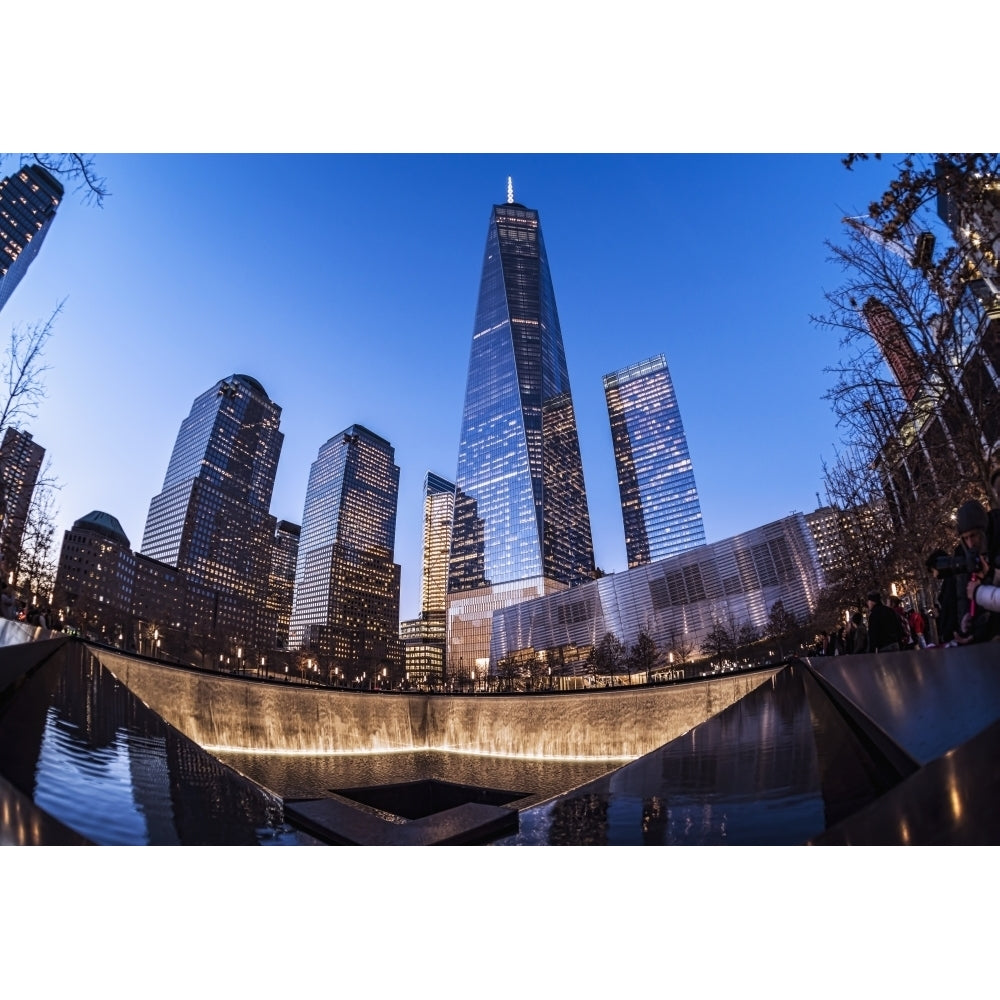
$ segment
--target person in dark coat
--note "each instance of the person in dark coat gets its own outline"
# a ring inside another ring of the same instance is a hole
[[[868,617],[868,651],[879,653],[899,650],[902,636],[902,629],[897,615],[882,602],[881,594],[875,590],[867,595]]]
[[[959,623],[957,615],[958,599],[956,591],[956,579],[954,575],[942,576],[937,567],[939,560],[948,558],[947,553],[940,548],[931,553],[925,564],[933,579],[941,581],[930,615],[935,622],[936,634],[933,641],[938,645],[943,646],[953,642]]]
[[[852,642],[849,652],[853,654],[859,654],[868,652],[868,634],[863,615],[859,612],[855,612],[852,616]]]
[[[977,562],[981,568],[977,574],[961,574],[956,581],[957,599],[956,615],[960,623],[955,638],[959,644],[988,641],[1000,636],[1000,615],[970,600],[969,594],[980,581],[994,586],[1000,576],[1000,510],[987,511],[977,500],[969,500],[957,510],[956,527],[961,541],[955,552]]]

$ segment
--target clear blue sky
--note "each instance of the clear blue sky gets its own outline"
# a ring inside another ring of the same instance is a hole
[[[395,556],[402,567],[402,615],[419,613],[423,477],[428,470],[453,479],[474,311],[490,206],[506,199],[506,177],[513,176],[516,200],[539,210],[548,252],[578,418],[597,563],[608,572],[626,568],[617,483],[601,375],[662,352],[668,360],[687,434],[709,542],[815,506],[822,457],[831,457],[837,434],[824,393],[830,382],[822,369],[838,356],[837,340],[809,323],[840,274],[826,260],[825,239],[838,236],[841,216],[859,211],[880,191],[890,167],[875,163],[847,172],[836,155],[106,155],[97,159],[113,193],[100,210],[67,196],[37,260],[1,315],[3,327],[44,317],[66,299],[48,354],[47,399],[28,428],[46,449],[59,482],[59,538],[75,519],[97,508],[118,517],[135,548],[140,547],[148,503],[160,489],[174,438],[195,397],[222,377],[243,372],[258,378],[282,409],[284,441],[272,506],[275,516],[300,523],[309,466],[323,441],[356,421],[391,441],[401,473]]]

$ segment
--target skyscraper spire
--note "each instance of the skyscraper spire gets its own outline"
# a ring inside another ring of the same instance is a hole
[[[514,200],[512,178],[511,176],[508,176],[507,183],[507,204],[513,204]]]
[[[555,297],[537,211],[514,202],[494,206],[489,224],[470,357],[458,461],[448,589],[448,668],[484,670],[490,661],[490,616],[494,609],[593,579],[594,565],[591,531],[576,424]]]

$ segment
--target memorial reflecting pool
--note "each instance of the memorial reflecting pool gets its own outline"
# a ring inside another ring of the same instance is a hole
[[[287,690],[166,667],[62,638],[3,647],[0,651],[0,844],[131,844],[490,843],[499,845],[850,844],[992,844],[1000,840],[1000,672],[993,646],[803,661],[732,682],[702,682],[666,689],[530,697],[436,698]],[[582,754],[562,756],[483,754],[483,744],[554,745],[572,731]],[[671,731],[631,761],[608,752]],[[262,741],[247,751],[219,747],[228,735]],[[339,742],[344,749],[302,752],[303,745]],[[279,702],[283,713],[259,712],[261,699]]]

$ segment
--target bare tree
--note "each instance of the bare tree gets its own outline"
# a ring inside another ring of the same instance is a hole
[[[80,195],[83,203],[102,207],[104,200],[110,193],[106,178],[97,171],[94,154],[78,153],[40,153],[24,154],[0,154],[0,166],[5,172],[8,168],[7,160],[17,159],[19,165],[31,162],[39,164],[60,180],[64,187],[71,187],[74,192]]]
[[[684,632],[678,633],[672,630],[670,641],[667,650],[668,655],[671,654],[676,662],[682,665],[687,663],[691,660],[695,650],[695,645]]]
[[[656,664],[658,652],[656,644],[644,625],[640,630],[635,643],[629,651],[628,661],[630,676],[633,671],[643,675],[647,684],[649,683],[650,674]]]
[[[902,158],[896,177],[863,217],[845,219],[844,241],[828,244],[832,260],[845,275],[841,285],[827,295],[828,311],[813,321],[839,335],[844,357],[829,370],[837,380],[828,395],[849,447],[866,443],[883,473],[883,491],[895,522],[905,526],[912,506],[925,507],[929,497],[946,498],[945,508],[975,492],[997,503],[989,478],[1000,457],[1000,399],[995,378],[1000,362],[1000,283],[997,266],[1000,249],[1000,157],[996,154],[937,154]],[[849,168],[866,157],[854,154],[845,161]]]
[[[796,635],[799,624],[794,615],[786,609],[782,601],[778,600],[771,606],[767,623],[765,627],[765,635],[776,643],[778,647],[779,658],[784,659],[784,643]]]
[[[832,464],[823,468],[828,499],[840,519],[842,547],[838,570],[830,575],[826,600],[841,610],[861,605],[865,594],[874,587],[886,591],[892,582],[914,592],[925,575],[924,564],[928,552],[954,544],[953,511],[970,496],[1000,504],[990,480],[1000,461],[1000,279],[1000,156],[996,154],[938,154],[903,157],[892,182],[863,216],[845,219],[843,240],[827,245],[844,278],[826,297],[828,310],[813,321],[839,337],[842,357],[828,369],[835,381],[827,395],[842,432],[842,447]],[[867,157],[855,154],[844,161],[850,169]]]
[[[17,325],[12,329],[8,344],[0,362],[0,379],[3,385],[3,393],[0,397],[0,432],[9,426],[17,428],[26,420],[34,416],[40,403],[46,397],[43,376],[48,369],[43,357],[45,348],[52,334],[55,321],[62,310],[61,302],[47,320]]]
[[[705,636],[700,650],[711,659],[718,659],[720,663],[733,654],[735,646],[733,636],[726,623],[717,618],[712,627]]]
[[[592,649],[587,661],[588,666],[599,676],[607,676],[613,680],[614,676],[620,673],[626,662],[626,650],[624,645],[613,632],[608,631],[600,640],[596,646]]]
[[[20,547],[13,569],[16,589],[27,604],[45,605],[51,603],[56,575],[55,529],[55,496],[53,483],[46,478],[36,484],[29,504]]]

